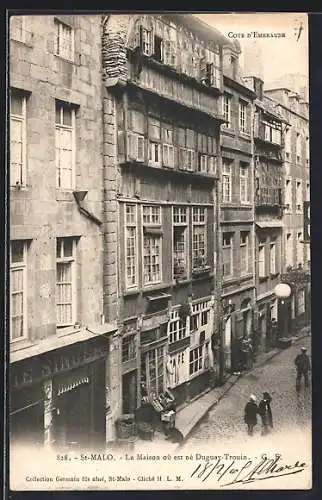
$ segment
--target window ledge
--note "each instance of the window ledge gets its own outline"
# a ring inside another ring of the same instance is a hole
[[[10,352],[14,352],[25,349],[31,347],[35,345],[35,343],[30,340],[25,338],[20,338],[22,339],[17,339],[13,341],[11,339],[10,344]]]
[[[140,291],[138,288],[128,289],[125,291],[124,291],[123,295],[124,297],[128,296],[132,296],[137,295],[141,292]]]
[[[159,284],[144,285],[142,292],[144,294],[149,293],[153,291],[156,291],[170,288],[171,286],[172,285],[168,284],[161,283]]]
[[[193,277],[197,277],[202,275],[209,274],[211,267],[209,266],[201,266],[197,268],[194,268],[192,271],[192,275]]]
[[[10,186],[10,190],[14,192],[25,191],[29,191],[31,187],[32,186],[26,185],[12,185],[14,186]]]
[[[183,286],[188,284],[191,283],[191,279],[187,278],[174,278],[174,282],[173,285],[176,286]]]

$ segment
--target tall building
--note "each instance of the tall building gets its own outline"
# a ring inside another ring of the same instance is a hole
[[[216,321],[218,269],[218,198],[217,167],[220,162],[220,143],[222,72],[222,44],[228,42],[218,33],[191,15],[112,15],[105,20],[103,39],[103,68],[105,88],[104,105],[104,139],[106,175],[105,194],[116,197],[115,215],[109,214],[113,221],[118,220],[118,291],[120,332],[122,339],[121,380],[123,413],[133,412],[140,404],[144,395],[159,395],[167,388],[171,389],[179,405],[201,394],[210,385],[210,371],[216,367],[216,338],[219,334]]]
[[[307,322],[310,314],[310,242],[305,232],[304,221],[305,215],[304,211],[306,203],[310,202],[310,163],[309,140],[309,106],[307,98],[307,90],[303,85],[303,77],[297,86],[300,93],[283,86],[265,91],[266,95],[273,97],[278,104],[278,109],[288,123],[284,138],[285,205],[284,216],[284,245],[283,280],[291,285],[293,292],[288,302],[290,323],[289,329]],[[285,76],[286,82],[290,82],[289,74]],[[299,82],[294,78],[293,83]]]
[[[221,129],[222,172],[221,179],[221,203],[220,207],[221,253],[223,274],[222,291],[222,346],[224,353],[224,367],[226,371],[237,370],[240,363],[240,339],[245,338],[252,338],[254,331],[254,314],[256,307],[256,301],[254,251],[254,188],[253,135],[253,102],[256,97],[255,92],[246,85],[242,78],[242,73],[239,65],[240,45],[236,42],[223,48],[224,77],[223,116],[225,121]]]
[[[255,261],[256,265],[256,284],[258,316],[256,347],[259,351],[274,344],[272,326],[273,320],[279,321],[278,300],[274,292],[275,287],[280,281],[282,269],[283,202],[284,192],[283,147],[284,120],[276,108],[276,103],[263,94],[263,80],[251,76],[244,78],[253,89],[257,96],[254,106],[254,151],[255,173],[254,178],[255,184],[254,199],[255,209],[256,243]],[[282,332],[283,325],[279,325],[279,332]]]
[[[47,16],[17,16],[10,19],[10,254],[10,429],[12,442],[29,442],[63,447],[72,443],[84,446],[105,443],[107,422],[112,411],[111,402],[119,397],[112,392],[117,389],[113,379],[113,343],[111,338],[117,328],[112,310],[103,306],[102,256],[103,252],[102,228],[110,223],[102,209],[102,186],[104,174],[102,155],[101,16]],[[109,267],[108,281],[116,283],[116,262]]]

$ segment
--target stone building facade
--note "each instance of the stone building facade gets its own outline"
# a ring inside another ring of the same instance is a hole
[[[284,247],[283,280],[291,285],[292,294],[288,302],[288,327],[289,331],[308,322],[310,318],[310,304],[311,300],[310,289],[310,243],[304,231],[305,203],[310,202],[310,162],[309,139],[309,105],[307,97],[307,92],[301,80],[297,86],[294,77],[291,81],[298,92],[285,87],[266,90],[266,95],[271,96],[278,104],[278,109],[289,125],[285,131],[284,138],[285,203],[284,212],[284,234],[283,243]]]
[[[12,441],[20,443],[28,438],[35,443],[64,446],[69,444],[84,446],[105,442],[119,400],[117,366],[116,312],[112,305],[115,300],[116,262],[111,251],[104,261],[105,270],[103,283],[103,236],[107,227],[114,232],[106,212],[113,213],[113,209],[103,197],[102,182],[109,173],[104,171],[102,149],[101,16],[17,16],[10,19],[10,167],[9,171],[10,197],[10,347],[10,420]]]
[[[223,274],[222,291],[222,327],[223,335],[222,342],[224,353],[224,367],[227,372],[233,370],[237,371],[240,364],[240,342],[242,338],[252,339],[253,333],[253,323],[256,306],[254,253],[254,199],[253,126],[253,103],[256,97],[255,92],[247,86],[242,77],[242,71],[239,65],[240,45],[236,42],[231,46],[224,47],[224,79],[223,114],[226,121],[221,128],[221,140],[222,162],[220,222],[221,234],[221,250]]]
[[[253,126],[254,142],[254,192],[255,226],[256,231],[255,242],[256,288],[256,297],[258,312],[256,316],[256,335],[254,335],[254,347],[259,352],[264,349],[269,348],[275,343],[273,326],[274,320],[278,323],[279,319],[278,302],[274,292],[276,285],[280,282],[282,270],[282,245],[283,223],[284,185],[283,152],[283,138],[285,126],[285,121],[276,108],[276,103],[265,95],[263,89],[264,82],[259,77],[245,77],[246,82],[256,93],[257,98],[254,102],[254,122]],[[279,324],[279,332],[283,326]]]

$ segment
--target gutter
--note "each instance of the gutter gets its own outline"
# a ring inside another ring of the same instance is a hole
[[[100,226],[102,225],[102,221],[99,219],[90,211],[84,206],[83,201],[87,194],[87,191],[74,191],[73,193],[79,212],[83,215],[88,218],[97,225]]]

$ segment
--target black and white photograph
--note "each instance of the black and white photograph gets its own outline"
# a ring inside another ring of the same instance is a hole
[[[149,490],[308,489],[312,488],[310,177],[308,15],[304,13],[136,12],[58,12],[47,14],[8,14],[7,169],[9,228],[7,280],[8,293],[9,423],[10,490],[14,491],[79,490]]]

